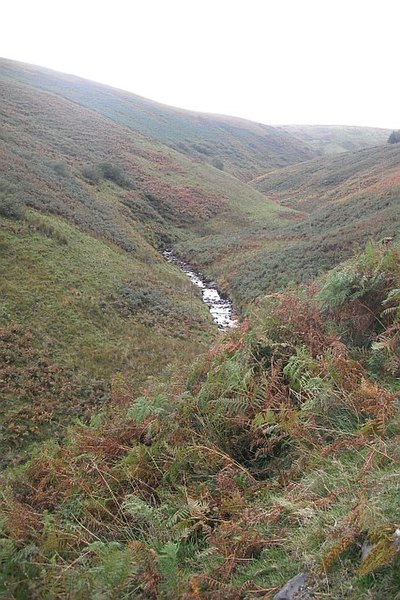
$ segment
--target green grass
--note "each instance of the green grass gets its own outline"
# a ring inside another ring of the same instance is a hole
[[[101,379],[107,397],[114,374],[121,370],[136,388],[150,376],[158,376],[169,363],[191,358],[206,345],[210,316],[197,300],[195,314],[191,314],[187,281],[161,259],[159,251],[167,246],[191,262],[233,297],[239,307],[246,310],[254,299],[300,281],[311,281],[362,246],[366,239],[397,235],[399,225],[398,206],[398,147],[385,147],[310,161],[273,171],[249,185],[232,174],[245,178],[275,164],[275,168],[305,158],[287,136],[283,145],[274,138],[275,133],[256,124],[196,115],[165,109],[166,125],[157,140],[151,139],[151,128],[159,125],[156,105],[117,90],[2,60],[1,114],[4,126],[0,135],[3,171],[0,183],[0,213],[4,217],[0,250],[4,274],[0,316],[7,331],[24,348],[23,331],[11,329],[18,324],[30,335],[35,369],[42,353],[48,369],[64,368],[66,380],[77,367],[84,386],[91,388]],[[207,163],[228,151],[232,168],[221,170]],[[24,349],[21,381],[29,388],[29,349]],[[187,149],[172,147],[182,135],[192,136]],[[167,129],[178,137],[163,144]],[[251,150],[252,136],[258,137],[256,147]],[[269,137],[259,147],[260,135]],[[19,395],[10,405],[20,403]],[[77,381],[75,399],[79,394]]]
[[[74,364],[81,363],[85,369],[96,374],[103,373],[107,376],[118,368],[128,368],[140,372],[142,365],[135,366],[135,357],[145,350],[142,338],[146,336],[150,354],[153,338],[157,338],[158,334],[149,330],[138,335],[138,331],[127,331],[126,321],[113,307],[110,297],[117,289],[125,284],[135,289],[152,286],[176,304],[175,311],[185,307],[184,289],[188,287],[183,276],[171,272],[171,267],[163,263],[162,259],[155,259],[152,249],[148,247],[148,257],[154,261],[153,265],[134,259],[119,249],[78,231],[66,223],[51,217],[29,216],[26,224],[19,225],[16,235],[10,222],[2,230],[2,260],[4,271],[2,283],[2,313],[5,324],[11,320],[22,323],[28,322],[35,329],[40,329],[45,322],[46,335],[57,341],[55,352],[56,359],[65,356]],[[195,309],[206,323],[207,314],[198,300]],[[36,229],[44,224],[53,228],[49,237]],[[121,361],[121,353],[132,356]],[[59,235],[67,242],[59,242]],[[140,322],[135,327],[144,329]]]
[[[77,225],[113,242],[134,255],[141,247],[140,238],[144,238],[155,248],[173,247],[176,253],[190,261],[232,295],[241,308],[264,293],[284,288],[288,284],[311,280],[348,257],[367,240],[396,235],[398,230],[398,147],[385,146],[308,161],[277,169],[246,184],[229,173],[192,159],[190,152],[176,150],[140,134],[130,119],[139,119],[145,125],[144,108],[149,108],[148,122],[150,128],[154,114],[145,101],[119,91],[58,74],[3,61],[2,115],[4,119],[4,180],[15,187],[15,198],[43,212],[61,215]],[[196,121],[196,135],[204,135],[203,146],[211,125],[189,114],[179,112],[179,118]],[[171,126],[177,114],[166,109],[164,117],[174,135],[181,135]],[[233,143],[231,156],[241,163],[240,153]],[[141,109],[133,112],[130,101],[139,103]],[[254,134],[259,125],[247,124]],[[104,176],[104,164],[113,177]],[[123,107],[122,114],[115,109],[119,102]]]
[[[118,125],[97,113],[67,101],[61,97],[4,79],[2,110],[7,141],[3,141],[4,157],[3,180],[12,187],[12,198],[43,212],[60,215],[80,228],[113,242],[140,260],[150,260],[155,255],[141,256],[141,237],[157,248],[174,246],[189,259],[196,253],[194,262],[202,268],[206,265],[204,248],[218,246],[212,258],[214,273],[218,274],[221,285],[225,284],[217,269],[223,266],[227,282],[231,281],[230,275],[236,268],[235,248],[253,249],[255,240],[266,239],[269,232],[300,218],[300,214],[269,201],[258,191],[229,174],[199,162],[192,161],[184,155]],[[104,164],[114,176],[104,176]]]
[[[278,170],[255,179],[252,183],[260,191],[285,206],[312,213],[324,205],[354,199],[355,204],[358,196],[364,194],[379,195],[390,194],[392,187],[397,184],[399,149],[396,145],[385,144],[380,146],[333,156],[328,156]]]
[[[7,332],[19,325],[22,344],[24,330],[32,339],[33,362],[43,357],[69,373],[74,372],[84,379],[88,377],[109,386],[112,379],[119,373],[136,388],[150,377],[162,377],[164,370],[177,361],[189,361],[206,347],[207,342],[213,335],[213,328],[208,310],[196,295],[191,302],[190,284],[185,276],[169,265],[142,239],[136,235],[137,252],[134,257],[113,244],[84,233],[60,218],[42,215],[29,210],[21,220],[2,219],[0,233],[1,280],[0,327]],[[29,388],[29,370],[32,366],[27,355],[23,383]],[[15,391],[10,391],[8,410],[14,410],[12,397]],[[131,304],[125,304],[126,293],[131,299]]]

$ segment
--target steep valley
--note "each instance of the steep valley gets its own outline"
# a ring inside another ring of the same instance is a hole
[[[400,144],[386,145],[387,130],[296,126],[278,128],[229,117],[195,113],[157,104],[133,94],[42,68],[0,59],[0,394],[0,597],[13,599],[110,600],[272,600],[289,579],[302,573],[307,584],[299,600],[378,600],[398,597],[399,574],[400,298]],[[239,326],[221,334],[199,292],[177,266],[183,260],[233,299],[240,315]]]

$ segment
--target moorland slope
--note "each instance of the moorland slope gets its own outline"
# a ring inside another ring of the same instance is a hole
[[[376,148],[334,157],[308,161],[277,170],[252,181],[252,186],[223,171],[179,152],[57,92],[57,74],[49,72],[54,91],[40,89],[43,70],[3,60],[0,110],[3,125],[0,138],[3,171],[0,185],[2,278],[1,319],[3,342],[19,349],[6,359],[6,381],[12,369],[20,366],[18,387],[9,381],[4,419],[9,423],[7,445],[12,439],[16,448],[57,428],[63,416],[89,414],[92,407],[92,388],[99,385],[108,399],[113,378],[118,371],[134,386],[145,382],[149,376],[160,375],[179,355],[189,359],[206,346],[213,329],[208,314],[197,297],[191,302],[187,280],[163,260],[159,250],[169,246],[219,282],[243,308],[256,297],[285,287],[289,282],[308,281],[352,253],[356,245],[363,245],[366,239],[397,235],[399,224],[398,166],[399,150],[396,146]],[[82,395],[88,398],[87,411],[80,402],[56,404],[48,413],[37,405],[38,423],[29,423],[33,411],[27,407],[37,392],[34,381],[42,381],[44,406],[52,396],[52,369],[67,369],[66,381],[76,369],[76,390],[89,386]],[[69,76],[58,75],[61,91]],[[22,83],[28,74],[35,84]],[[32,394],[24,392],[31,386]]]
[[[4,425],[1,449],[11,448],[11,454],[2,453],[6,461],[32,441],[55,432],[71,418],[90,414],[96,394],[92,393],[98,385],[105,404],[110,399],[113,378],[120,373],[137,387],[151,376],[159,376],[169,364],[193,358],[216,332],[208,312],[197,296],[193,298],[186,278],[164,260],[159,250],[180,240],[196,239],[222,230],[240,239],[248,231],[275,227],[295,212],[266,201],[261,193],[221,170],[194,160],[57,94],[48,92],[2,77],[0,89],[2,130],[0,136],[2,171],[0,186],[0,249],[2,265],[0,323],[5,354],[2,358],[2,381],[7,401],[1,408]],[[63,394],[59,390],[73,378],[76,392]],[[17,384],[11,373],[16,369],[18,373]]]
[[[386,143],[391,132],[389,129],[369,127],[353,126],[327,125],[283,125],[281,128],[295,137],[304,142],[320,154],[333,154],[356,150],[372,146],[376,146]]]
[[[351,256],[357,248],[362,248],[369,239],[379,240],[385,237],[398,238],[400,230],[400,145],[386,145],[333,156],[328,156],[274,171],[254,180],[252,184],[260,191],[283,206],[294,208],[302,214],[302,218],[272,234],[257,236],[251,248],[250,241],[243,250],[237,269],[236,279],[231,279],[231,287],[240,298],[247,298],[284,287],[291,282],[297,283],[311,280],[342,260]],[[242,268],[241,264],[246,266],[246,271]]]
[[[76,77],[42,68],[0,58],[0,72],[11,80],[22,82],[33,88],[49,91],[99,113],[120,125],[173,148],[183,154],[222,169],[244,180],[257,176],[272,168],[283,166],[314,157],[316,153],[312,148],[299,139],[280,129],[238,118],[192,112],[167,106],[124,91]]]
[[[131,120],[136,96],[38,68],[2,61],[0,150],[3,170],[0,182],[0,303],[1,467],[8,465],[0,477],[0,595],[9,598],[115,598],[209,600],[268,600],[292,576],[306,570],[309,589],[314,598],[368,600],[395,598],[399,588],[398,515],[399,410],[399,253],[395,238],[388,244],[368,244],[365,252],[326,275],[320,276],[370,238],[399,237],[400,146],[385,146],[283,166],[300,160],[299,145],[276,146],[266,158],[260,126],[210,117],[210,148],[225,126],[218,160],[227,160],[226,170],[207,164],[213,157],[193,147],[206,131],[200,117],[169,109],[153,105],[147,130],[140,132]],[[160,251],[167,247],[195,263],[227,289],[250,314],[240,328],[220,340],[190,368],[186,365],[208,348],[216,333],[208,311],[180,272],[162,258]],[[192,148],[171,148],[181,139],[183,114]],[[178,138],[160,140],[150,132],[176,130]],[[244,178],[274,166],[274,170],[247,183],[227,171]],[[308,286],[279,292],[291,282],[312,281]],[[252,155],[250,129],[258,140]],[[145,101],[138,121],[145,123]]]

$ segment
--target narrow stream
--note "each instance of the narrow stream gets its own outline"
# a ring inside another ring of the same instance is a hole
[[[232,302],[229,298],[222,298],[214,283],[206,281],[202,278],[200,274],[196,273],[190,265],[174,256],[171,250],[165,250],[163,254],[167,261],[177,266],[195,285],[201,289],[203,301],[208,307],[214,321],[220,330],[224,330],[236,327],[238,323],[236,317]]]

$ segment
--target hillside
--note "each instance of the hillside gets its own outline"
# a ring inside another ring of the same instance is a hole
[[[381,128],[329,125],[284,125],[280,128],[305,143],[313,149],[319,154],[335,154],[349,151],[353,151],[368,147],[381,145],[386,143],[392,130]]]
[[[266,174],[253,180],[252,185],[268,197],[273,198],[283,205],[294,207],[309,213],[330,203],[349,201],[353,199],[356,204],[359,195],[389,196],[394,194],[399,174],[399,154],[400,150],[397,144],[386,144],[376,147],[343,154],[318,158],[298,166],[293,166]]]
[[[129,130],[94,112],[66,100],[62,97],[11,81],[5,77],[2,81],[1,95],[3,175],[16,189],[19,198],[35,208],[63,215],[82,225],[88,222],[91,228],[99,227],[99,232],[129,250],[131,236],[136,234],[128,227],[132,223],[153,241],[159,245],[164,235],[172,239],[189,233],[204,234],[215,229],[215,220],[225,223],[226,228],[239,230],[254,225],[258,218],[266,224],[285,215],[285,210],[271,202],[265,202],[264,196],[249,186],[215,168],[194,161],[173,150]]]
[[[192,293],[186,278],[164,260],[159,250],[180,240],[195,240],[222,230],[240,240],[251,230],[274,228],[293,212],[266,200],[261,193],[224,172],[191,159],[60,96],[1,77],[0,96],[1,134],[0,227],[1,281],[0,320],[2,347],[1,378],[7,403],[0,408],[5,429],[0,448],[4,461],[16,456],[33,441],[65,429],[68,420],[81,416],[88,419],[100,394],[105,405],[110,400],[112,383],[119,374],[137,388],[151,376],[159,376],[175,361],[190,361],[216,333],[206,307]],[[17,384],[11,377],[16,368],[18,372]]]
[[[305,160],[316,153],[285,132],[235,119],[179,111],[108,87],[31,66],[3,60],[0,71],[0,389],[0,597],[18,600],[158,600],[283,600],[279,590],[294,576],[307,586],[296,600],[377,600],[399,597],[400,513],[398,477],[400,424],[400,143]],[[162,256],[165,249],[190,262],[232,296],[243,317],[238,328],[219,336],[209,312],[183,273]]]
[[[315,160],[277,170],[253,181],[253,187],[225,172],[191,158],[56,93],[33,87],[4,75],[0,89],[2,179],[0,183],[0,250],[2,263],[0,321],[3,350],[1,379],[7,383],[3,420],[8,423],[3,447],[12,445],[11,453],[3,455],[5,462],[51,432],[61,434],[67,421],[81,415],[87,420],[98,400],[97,388],[105,405],[109,402],[114,379],[120,377],[137,389],[154,376],[161,377],[175,361],[190,360],[205,347],[216,332],[206,309],[196,297],[191,304],[187,280],[164,261],[159,250],[169,247],[215,280],[244,310],[256,297],[285,287],[289,282],[309,281],[355,251],[367,238],[397,235],[399,225],[398,196],[398,147],[391,146]],[[31,399],[35,398],[37,417],[32,424]],[[19,372],[17,385],[10,377],[15,368]]]
[[[66,82],[72,81],[74,91],[90,88],[98,84],[3,60],[3,108],[6,176],[14,184],[20,197],[39,210],[55,211],[82,227],[88,227],[129,250],[139,232],[153,246],[174,246],[175,251],[214,278],[242,304],[263,293],[284,286],[291,281],[307,280],[351,254],[354,243],[362,245],[369,236],[380,237],[396,233],[398,220],[395,209],[397,202],[396,174],[397,148],[384,146],[304,162],[274,170],[247,185],[227,173],[185,155],[116,123],[111,119],[63,97]],[[100,92],[92,97],[103,98],[104,89],[114,100],[122,92],[99,85]],[[328,207],[326,201],[346,196],[346,208]],[[37,88],[43,77],[54,88],[53,94]],[[324,212],[307,216],[314,203]],[[174,121],[165,120],[168,131],[175,131]],[[18,83],[16,79],[33,81],[34,86]],[[357,206],[364,207],[357,217]],[[379,189],[381,178],[385,188]],[[131,116],[136,112],[126,109]]]
[[[267,200],[263,194],[228,174],[190,158],[119,125],[97,113],[55,95],[3,78],[1,89],[1,116],[4,125],[1,134],[3,177],[12,188],[15,199],[39,211],[55,214],[75,223],[80,228],[103,237],[131,254],[139,253],[138,239],[143,238],[157,249],[183,241],[195,247],[197,243],[219,245],[228,252],[234,266],[235,260],[232,250],[245,245],[261,231],[264,235],[302,215]]]
[[[301,164],[274,171],[254,180],[252,184],[268,198],[288,207],[294,208],[302,213],[302,219],[271,233],[267,233],[254,239],[253,248],[249,242],[242,252],[237,265],[237,275],[231,279],[230,284],[236,295],[245,300],[265,292],[284,288],[287,284],[311,280],[353,254],[356,248],[362,248],[368,239],[379,240],[384,237],[398,238],[400,229],[400,148],[397,144],[384,146],[317,159]]]
[[[79,424],[71,428],[64,443],[48,442],[23,467],[3,474],[0,489],[0,591],[5,597],[74,599],[99,598],[154,600],[268,600],[294,597],[276,593],[293,577],[304,585],[298,599],[375,600],[399,597],[399,396],[400,258],[398,249],[368,245],[365,253],[332,272],[313,286],[273,295],[260,302],[250,322],[223,339],[176,382],[137,396],[126,390],[111,414],[102,413],[88,425]]]
[[[285,131],[273,127],[236,118],[192,112],[166,106],[121,90],[42,68],[0,58],[0,74],[14,81],[23,83],[33,88],[52,92],[102,115],[124,127],[129,128],[199,161],[211,164],[244,180],[248,180],[273,168],[280,167],[315,157],[315,153],[308,145]]]
[[[22,455],[31,443],[47,437],[63,435],[69,422],[79,417],[89,419],[94,410],[108,406],[112,393],[126,382],[137,389],[151,377],[161,378],[170,365],[189,361],[206,348],[215,335],[208,310],[197,296],[193,296],[186,278],[159,258],[153,249],[143,240],[136,238],[137,252],[134,257],[100,237],[87,234],[59,217],[47,216],[27,208],[16,217],[0,219],[0,384],[2,401],[0,407],[1,432],[0,445],[0,466]],[[0,214],[5,210],[0,204]]]

